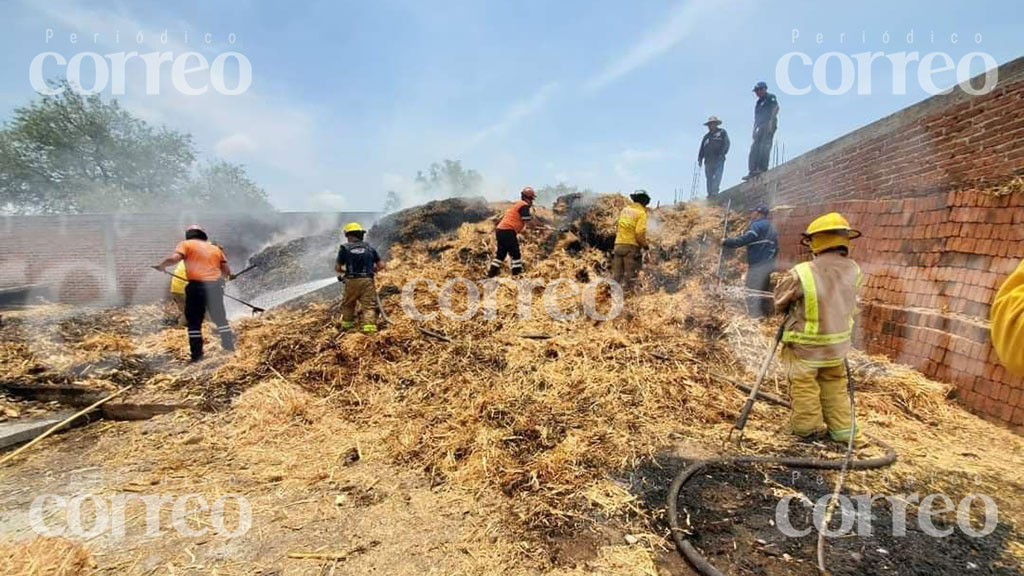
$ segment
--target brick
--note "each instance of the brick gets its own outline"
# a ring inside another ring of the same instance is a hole
[[[1017,407],[1013,411],[1011,416],[1010,423],[1014,425],[1020,425],[1024,424],[1024,409]]]

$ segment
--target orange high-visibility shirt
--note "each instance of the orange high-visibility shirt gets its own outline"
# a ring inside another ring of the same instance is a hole
[[[226,258],[222,250],[210,242],[196,239],[184,240],[176,246],[175,252],[183,256],[188,280],[201,281],[214,281],[221,278],[221,265],[226,262]]]
[[[532,220],[532,216],[530,210],[531,205],[527,201],[520,200],[506,211],[505,215],[499,223],[496,229],[503,230],[512,230],[518,233],[522,232],[528,221]]]

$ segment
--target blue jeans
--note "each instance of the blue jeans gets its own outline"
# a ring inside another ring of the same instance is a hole
[[[764,172],[768,170],[771,156],[774,131],[767,127],[763,127],[758,129],[752,142],[748,163],[749,173],[754,174]]]
[[[715,198],[718,194],[719,190],[724,168],[725,156],[719,156],[715,157],[707,157],[704,161],[704,165],[706,178],[707,194],[708,198]]]

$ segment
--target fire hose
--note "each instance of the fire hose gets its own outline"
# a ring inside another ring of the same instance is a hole
[[[877,438],[868,436],[871,441],[885,450],[885,455],[869,459],[852,460],[856,422],[853,379],[848,362],[844,362],[850,396],[851,421],[852,427],[845,457],[840,460],[799,457],[780,457],[747,455],[715,458],[696,461],[679,472],[670,486],[667,504],[667,514],[672,538],[680,554],[703,576],[726,576],[706,559],[690,541],[688,533],[680,526],[678,501],[682,487],[699,472],[712,465],[750,465],[763,464],[814,470],[839,470],[840,475],[821,526],[818,526],[817,561],[819,573],[827,574],[824,564],[824,528],[829,522],[848,470],[874,470],[887,467],[896,462],[898,456],[891,446]],[[789,403],[773,397],[771,403],[791,407]]]

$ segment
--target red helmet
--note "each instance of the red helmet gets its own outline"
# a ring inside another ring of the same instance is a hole
[[[522,199],[531,201],[535,199],[537,195],[532,187],[528,186],[522,189],[521,194]]]

